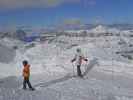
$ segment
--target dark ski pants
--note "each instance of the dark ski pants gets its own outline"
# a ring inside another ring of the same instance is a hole
[[[77,75],[81,77],[82,76],[81,69],[80,70],[81,65],[77,65]]]
[[[33,89],[33,88],[29,80],[29,78],[24,78],[23,83],[23,89],[26,89],[27,85],[29,85],[27,86],[31,89]]]

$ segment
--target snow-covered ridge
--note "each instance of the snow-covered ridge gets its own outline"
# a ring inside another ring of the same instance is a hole
[[[113,28],[109,28],[105,26],[100,25],[95,28],[91,30],[90,31],[90,32],[95,33],[115,33],[113,34],[118,33],[121,31],[119,29]]]
[[[124,36],[128,37],[132,37],[133,35],[133,31],[131,30],[122,30],[114,27],[110,27],[103,25],[99,25],[95,27],[90,29],[86,29],[82,30],[84,29],[76,30],[68,30],[64,31],[64,32],[69,34],[73,36],[73,34],[83,36],[87,36],[85,35],[92,36],[101,36],[110,35],[121,36],[126,37]]]
[[[88,33],[119,33],[121,31],[119,29],[115,28],[111,28],[101,25],[99,25],[94,28],[87,30],[75,30],[77,31],[73,30],[68,30],[64,32],[72,33],[77,32],[75,33],[80,33],[86,31]]]

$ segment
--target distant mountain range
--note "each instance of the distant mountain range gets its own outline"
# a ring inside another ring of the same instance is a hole
[[[67,29],[78,30],[83,29],[84,30],[88,30],[96,27],[100,25],[110,28],[116,28],[122,30],[132,30],[133,28],[133,24],[109,24],[111,25],[103,24],[96,25],[92,24],[84,24],[82,25],[68,25],[62,26],[62,29],[69,30]],[[57,29],[58,29],[58,28],[57,27]]]
[[[89,24],[84,24],[80,25],[82,24],[76,25],[70,25],[66,24],[68,25],[57,26],[53,26],[46,28],[47,27],[43,28],[39,28],[35,27],[35,28],[30,26],[26,26],[16,27],[16,31],[15,29],[14,32],[0,32],[0,38],[7,37],[17,38],[17,39],[25,41],[30,41],[34,40],[40,36],[40,34],[44,34],[46,33],[48,34],[53,33],[68,32],[73,33],[75,32],[82,33],[83,30],[84,32],[84,30],[89,33],[119,33],[120,31],[127,30],[125,31],[131,30],[132,32],[133,28],[133,24],[113,24],[109,25],[103,24],[99,25]]]
[[[27,35],[33,35],[33,34],[33,33],[37,33],[37,34],[34,34],[35,35],[39,34],[38,33],[52,32],[58,31],[69,30],[88,30],[96,27],[100,25],[105,26],[109,28],[116,28],[122,30],[133,30],[133,24],[67,24],[65,25],[57,25],[57,26],[55,25],[46,27],[40,26],[42,27],[37,27],[33,26],[35,27],[31,26],[16,26],[16,28],[15,28],[11,31],[5,31],[8,32],[16,32],[16,30],[22,30],[26,32],[27,33],[29,34]],[[1,29],[0,31],[1,33]]]

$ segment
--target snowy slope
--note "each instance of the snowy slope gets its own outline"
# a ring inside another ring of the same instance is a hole
[[[34,42],[34,46],[28,47],[29,43],[25,44],[17,42],[12,42],[9,44],[10,39],[5,39],[2,45],[6,44],[5,46],[10,48],[15,45],[21,45],[15,52],[16,55],[12,61],[8,63],[4,63],[0,61],[0,100],[45,100],[103,100],[133,100],[133,87],[132,89],[133,77],[132,79],[133,73],[132,60],[124,57],[120,54],[117,54],[117,52],[124,51],[133,50],[131,49],[128,44],[133,42],[128,41],[128,37],[118,36],[113,36],[91,37],[88,36],[84,37],[79,37],[62,35],[57,37],[51,42],[48,41]],[[88,72],[84,80],[77,77],[71,77],[76,74],[76,70],[75,63],[72,64],[70,61],[74,56],[76,49],[80,47],[82,49],[83,55],[89,59],[88,63],[84,62],[81,68],[83,72],[87,71]],[[20,89],[22,86],[22,76],[21,78],[22,70],[22,60],[28,60],[31,66],[31,82],[36,89],[36,91],[32,92],[28,90],[25,91]],[[87,31],[92,31],[97,33],[106,32],[109,30],[117,32],[118,30],[113,29],[109,29],[102,26],[98,26],[97,28]],[[9,50],[3,46],[0,50],[4,51]],[[14,54],[10,50],[9,54]],[[129,49],[127,50],[127,46]],[[2,54],[4,52],[0,52]],[[121,44],[118,43],[121,42]],[[88,65],[88,70],[87,68]],[[74,71],[73,69],[74,66]]]

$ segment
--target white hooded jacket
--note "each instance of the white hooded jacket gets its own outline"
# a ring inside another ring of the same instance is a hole
[[[81,65],[82,64],[82,60],[86,59],[85,58],[84,56],[81,52],[77,52],[74,57],[73,61],[77,62],[76,63],[76,65]]]

